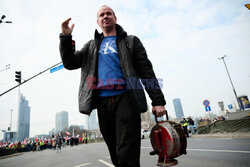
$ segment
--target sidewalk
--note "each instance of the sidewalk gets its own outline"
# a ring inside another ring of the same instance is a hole
[[[24,153],[15,153],[8,155],[4,156],[0,156],[0,159],[2,159],[16,156],[21,155]]]
[[[243,133],[222,133],[206,134],[194,134],[190,136],[192,137],[204,137],[219,138],[250,138],[250,132],[247,132]]]

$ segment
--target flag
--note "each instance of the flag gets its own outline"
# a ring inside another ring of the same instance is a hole
[[[66,133],[65,131],[66,135],[70,135],[70,133],[66,131]]]
[[[13,142],[11,142],[11,145],[10,143],[9,148],[12,148],[13,146]]]

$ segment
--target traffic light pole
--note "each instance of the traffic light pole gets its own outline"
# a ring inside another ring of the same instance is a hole
[[[60,63],[58,63],[50,67],[45,70],[40,72],[37,74],[26,80],[25,80],[19,84],[4,92],[0,94],[0,97],[5,94],[18,87],[30,80],[36,77],[45,72],[58,65],[62,63],[61,61]]]

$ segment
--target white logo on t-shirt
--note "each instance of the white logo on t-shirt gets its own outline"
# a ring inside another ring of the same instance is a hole
[[[112,43],[109,42],[107,42],[105,43],[104,54],[113,53],[117,53],[116,48],[115,50],[116,46],[115,48],[115,42],[110,42]]]

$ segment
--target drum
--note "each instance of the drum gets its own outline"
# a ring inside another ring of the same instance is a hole
[[[184,131],[182,128],[181,124],[172,121],[168,121],[168,117],[166,112],[166,114],[167,120],[165,121],[158,122],[156,117],[155,116],[156,121],[156,125],[152,128],[150,135],[151,144],[153,148],[154,151],[150,152],[150,155],[153,155],[158,154],[159,158],[158,159],[157,165],[160,166],[170,166],[175,165],[179,162],[173,158],[175,158],[183,154],[186,154],[187,141],[186,138]]]

